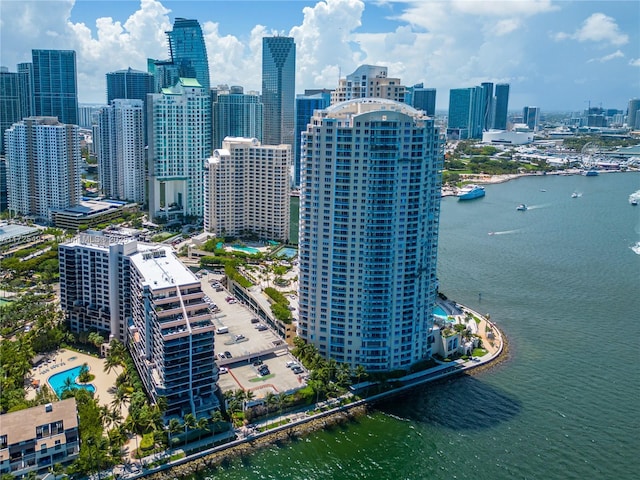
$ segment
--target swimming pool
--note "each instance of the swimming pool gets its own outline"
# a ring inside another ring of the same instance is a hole
[[[49,377],[48,382],[51,388],[55,391],[56,395],[60,398],[65,390],[65,382],[67,378],[71,378],[71,388],[83,388],[91,392],[95,392],[95,387],[90,384],[81,385],[76,383],[76,380],[83,366],[79,366],[77,367],[60,372]]]
[[[260,253],[260,250],[257,249],[252,247],[242,246],[232,245],[231,248],[235,250],[241,251],[246,253],[255,254]]]
[[[446,319],[448,317],[448,313],[441,307],[442,306],[436,305],[433,310],[433,315],[436,316],[441,317]]]

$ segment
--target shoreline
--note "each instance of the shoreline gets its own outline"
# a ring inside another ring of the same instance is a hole
[[[295,419],[290,422],[267,431],[234,440],[193,454],[136,474],[127,478],[149,478],[153,480],[169,480],[191,478],[201,472],[215,470],[231,460],[250,455],[270,445],[297,440],[317,431],[330,429],[336,426],[350,423],[367,414],[376,403],[394,396],[403,394],[422,385],[461,374],[479,375],[497,367],[509,358],[509,347],[507,339],[503,332],[484,315],[467,308],[465,309],[476,315],[488,324],[495,333],[499,344],[493,352],[487,354],[488,358],[478,362],[458,360],[441,364],[439,367],[412,374],[398,380],[402,382],[402,386],[344,405],[340,404],[333,408],[313,415]]]

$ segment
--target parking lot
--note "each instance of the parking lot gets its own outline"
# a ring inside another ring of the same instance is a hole
[[[218,384],[223,391],[241,389],[253,391],[256,399],[262,398],[270,391],[275,394],[302,387],[307,373],[304,369],[294,373],[291,367],[286,365],[296,361],[288,352],[287,344],[269,328],[257,320],[255,314],[239,302],[234,302],[229,292],[216,283],[221,281],[223,275],[207,274],[202,275],[202,288],[212,305],[216,305],[219,310],[213,310],[213,322],[219,332],[215,337],[215,353],[218,366],[223,367]],[[268,373],[261,375],[257,368],[263,365],[268,366]],[[262,365],[253,365],[262,361]]]

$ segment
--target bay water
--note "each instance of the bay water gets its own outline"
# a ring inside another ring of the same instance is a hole
[[[440,290],[452,299],[490,316],[509,338],[509,352],[505,361],[483,373],[468,375],[425,386],[378,406],[371,414],[350,425],[316,433],[299,440],[270,447],[201,475],[208,478],[225,479],[640,479],[640,207],[629,204],[630,194],[640,195],[640,173],[606,173],[597,177],[557,176],[526,177],[487,187],[485,198],[461,203],[455,198],[442,198],[438,264]],[[520,203],[527,203],[528,211],[515,211]]]

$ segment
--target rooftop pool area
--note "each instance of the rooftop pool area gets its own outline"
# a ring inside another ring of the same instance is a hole
[[[68,377],[71,381],[70,388],[82,388],[87,390],[92,393],[95,392],[95,387],[91,384],[78,384],[76,381],[79,374],[83,366],[79,366],[58,373],[53,375],[48,378],[48,383],[55,392],[59,399],[66,389],[65,384]]]
[[[297,256],[298,252],[296,248],[288,247],[284,247],[278,251],[276,255],[278,257],[285,257],[289,259],[293,258]]]

